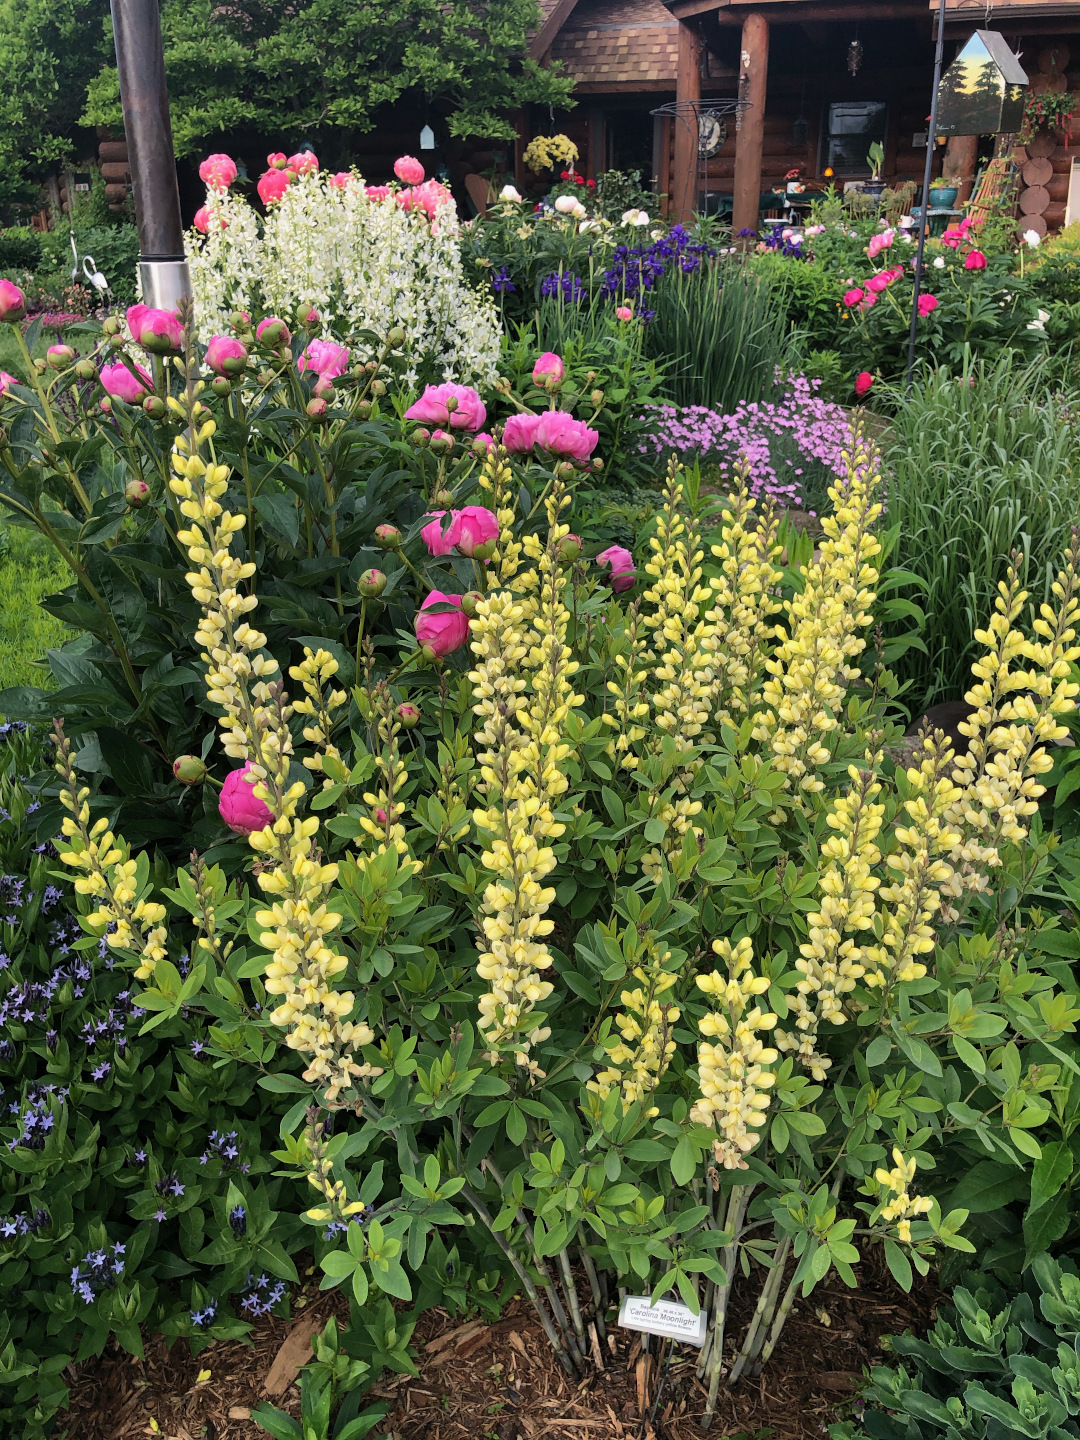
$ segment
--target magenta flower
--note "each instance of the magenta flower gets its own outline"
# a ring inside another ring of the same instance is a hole
[[[25,296],[21,290],[11,282],[5,279],[0,279],[0,322],[14,323],[20,320],[25,316],[26,308]]]
[[[20,380],[6,371],[0,370],[0,397],[4,396],[12,386],[21,384]]]
[[[461,648],[467,642],[469,631],[469,621],[462,608],[462,597],[458,595],[449,595],[434,589],[425,599],[416,615],[414,625],[418,643],[439,657],[443,657]],[[453,609],[432,613],[432,607],[439,605],[451,605]]]
[[[320,384],[326,384],[341,376],[347,368],[350,353],[348,348],[333,341],[316,339],[311,341],[298,358],[298,370],[302,374],[310,369],[318,375]]]
[[[510,453],[527,453],[533,451],[541,416],[532,414],[515,414],[507,419],[504,428],[502,440],[505,447]]]
[[[854,387],[857,397],[861,399],[865,397],[871,389],[874,382],[874,377],[870,372],[864,371],[857,376],[854,383]]]
[[[921,294],[917,303],[918,313],[920,317],[925,318],[937,308],[939,302],[936,297],[928,294]]]
[[[451,553],[454,548],[454,542],[450,535],[451,525],[444,534],[442,520],[447,512],[442,510],[429,512],[432,517],[431,521],[421,529],[420,534],[427,548],[430,555],[437,557]]]
[[[257,192],[264,205],[268,206],[281,200],[294,177],[288,170],[275,168],[267,171],[261,176],[257,184]]]
[[[392,192],[389,186],[385,185],[369,185],[365,187],[365,195],[367,199],[376,202],[380,202],[385,201],[391,198]]]
[[[623,546],[613,545],[597,555],[595,563],[602,568],[610,568],[609,580],[614,593],[621,593],[632,589],[637,578],[632,553]]]
[[[599,433],[566,412],[556,411],[546,411],[540,417],[535,439],[536,445],[555,454],[579,461],[587,460],[592,454],[599,440]]]
[[[153,384],[151,377],[142,366],[134,366],[136,374],[122,361],[118,361],[111,365],[102,367],[99,378],[103,387],[110,396],[121,399],[130,404],[139,404],[148,392],[152,392]]]
[[[977,271],[985,269],[987,265],[987,259],[984,253],[977,249],[973,249],[966,256],[964,262],[964,269],[971,271]]]
[[[864,289],[857,287],[847,290],[844,296],[844,303],[847,307],[851,308],[859,304],[864,298]]]
[[[452,522],[445,538],[463,555],[471,558],[477,549],[499,538],[499,523],[493,512],[482,506],[470,505],[452,513]]]
[[[394,165],[394,173],[403,184],[411,186],[418,186],[424,181],[425,173],[423,165],[416,158],[406,155],[399,158]]]
[[[279,344],[288,344],[291,340],[291,333],[283,321],[274,316],[268,316],[258,323],[256,330],[256,338],[261,340],[267,328],[273,325],[281,326],[283,333],[272,343]]]
[[[267,164],[269,168],[282,170],[286,168],[288,162],[284,152],[274,152],[267,155]]]
[[[869,279],[867,283],[867,288],[871,293],[880,294],[885,291],[895,278],[892,270],[887,270],[876,274]]]
[[[317,172],[319,168],[319,163],[314,153],[310,151],[296,153],[289,157],[286,163],[287,169],[293,172],[296,176]]]
[[[452,197],[449,190],[438,181],[428,180],[422,184],[397,192],[397,202],[407,211],[422,210],[430,219],[434,219],[439,206],[451,202]]]
[[[249,761],[240,769],[232,771],[226,778],[219,797],[218,806],[221,817],[230,830],[238,834],[248,835],[255,831],[262,830],[273,823],[273,815],[266,803],[254,795],[254,787],[257,782],[256,777],[250,774],[253,762]]]
[[[486,409],[476,389],[446,381],[443,385],[427,386],[423,394],[405,413],[405,418],[428,424],[449,425],[455,429],[481,430],[487,421]]]
[[[218,375],[233,376],[241,374],[246,366],[248,352],[242,343],[233,337],[213,336],[208,343],[205,356],[206,365]]]
[[[545,388],[545,382],[551,378],[557,383],[562,381],[565,373],[564,363],[559,355],[553,352],[544,352],[537,360],[533,369],[532,376],[533,384],[541,388]]]
[[[193,222],[195,228],[202,234],[208,234],[212,228],[223,230],[229,227],[227,220],[211,207],[203,206],[196,211]]]
[[[200,179],[211,189],[227,190],[237,177],[237,165],[227,154],[216,153],[211,155],[200,164],[199,171]]]
[[[177,313],[137,304],[127,309],[126,318],[132,340],[154,353],[167,353],[181,350],[183,342],[183,332]]]

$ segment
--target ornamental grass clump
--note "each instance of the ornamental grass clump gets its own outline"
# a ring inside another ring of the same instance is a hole
[[[730,497],[710,502],[673,459],[651,552],[642,561],[615,545],[590,560],[570,526],[575,482],[593,462],[567,454],[548,470],[491,437],[477,472],[474,555],[441,553],[455,526],[430,534],[431,555],[465,592],[430,588],[409,632],[360,634],[352,675],[340,679],[347,653],[303,636],[292,700],[264,629],[245,484],[216,455],[217,430],[188,363],[169,462],[207,695],[236,778],[220,796],[221,817],[247,835],[248,863],[226,878],[197,855],[168,886],[91,814],[64,728],[54,732],[82,928],[143,978],[136,1000],[152,1019],[205,1008],[214,1059],[260,1068],[298,1052],[297,1076],[266,1078],[296,1093],[275,1158],[315,1202],[303,1215],[324,1285],[434,1304],[446,1283],[449,1237],[472,1275],[501,1274],[524,1292],[567,1374],[580,1375],[599,1351],[618,1289],[674,1296],[707,1319],[699,1366],[713,1418],[719,1390],[771,1356],[794,1305],[833,1272],[854,1287],[865,1248],[879,1243],[901,1285],[943,1248],[967,1250],[964,1207],[942,1213],[934,1167],[968,1143],[1019,1169],[1038,1159],[1067,1034],[1080,1016],[1067,980],[1041,962],[1045,932],[1060,932],[1038,891],[1053,842],[1034,821],[1052,744],[1074,706],[1079,537],[1030,628],[1017,557],[980,644],[966,754],[927,731],[906,769],[893,759],[895,682],[868,641],[883,577],[879,458],[857,431],[843,455],[820,548],[792,577],[781,571],[775,512],[758,508],[745,462]],[[750,1324],[736,1332],[727,1320],[734,1286],[750,1291]],[[181,985],[174,955],[181,947],[199,958]]]

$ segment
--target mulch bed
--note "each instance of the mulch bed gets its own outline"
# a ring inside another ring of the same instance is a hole
[[[571,1382],[558,1365],[528,1304],[519,1298],[491,1325],[434,1310],[422,1315],[414,1335],[420,1378],[386,1374],[372,1395],[392,1405],[383,1432],[395,1440],[700,1440],[705,1391],[695,1377],[696,1353],[680,1345],[672,1358],[645,1352],[641,1336],[614,1328],[601,1350],[604,1365],[580,1382]],[[156,1435],[161,1440],[255,1440],[266,1433],[248,1418],[250,1410],[310,1352],[308,1336],[334,1312],[343,1318],[348,1308],[341,1293],[320,1294],[312,1285],[302,1293],[290,1320],[267,1319],[251,1334],[252,1344],[216,1343],[194,1360],[182,1341],[167,1352],[159,1337],[148,1337],[145,1362],[114,1349],[71,1372],[71,1409],[60,1418],[72,1440],[125,1440]],[[940,1298],[931,1280],[917,1281],[911,1296],[899,1291],[875,1250],[860,1265],[860,1289],[850,1292],[837,1281],[819,1286],[808,1300],[797,1303],[766,1371],[721,1394],[713,1437],[821,1440],[828,1422],[847,1414],[858,1375],[882,1358],[880,1342],[886,1334],[928,1329]],[[271,1398],[281,1408],[298,1415],[298,1387],[293,1382]],[[749,1316],[737,1298],[731,1309],[731,1333],[740,1337]]]

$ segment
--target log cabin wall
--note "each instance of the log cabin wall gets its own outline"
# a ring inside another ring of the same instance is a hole
[[[1074,116],[1067,132],[1042,131],[1031,138],[1025,147],[1017,147],[1015,158],[1020,175],[1018,228],[1044,235],[1059,230],[1065,223],[1076,138],[1080,133],[1080,119]],[[1080,34],[1050,36],[1038,35],[1018,40],[1033,92],[1071,93],[1080,102]]]

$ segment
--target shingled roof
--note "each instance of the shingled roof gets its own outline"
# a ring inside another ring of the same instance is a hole
[[[551,44],[551,58],[561,61],[578,86],[667,82],[675,83],[678,60],[678,23],[660,0],[579,0]],[[554,11],[560,0],[541,0]]]

